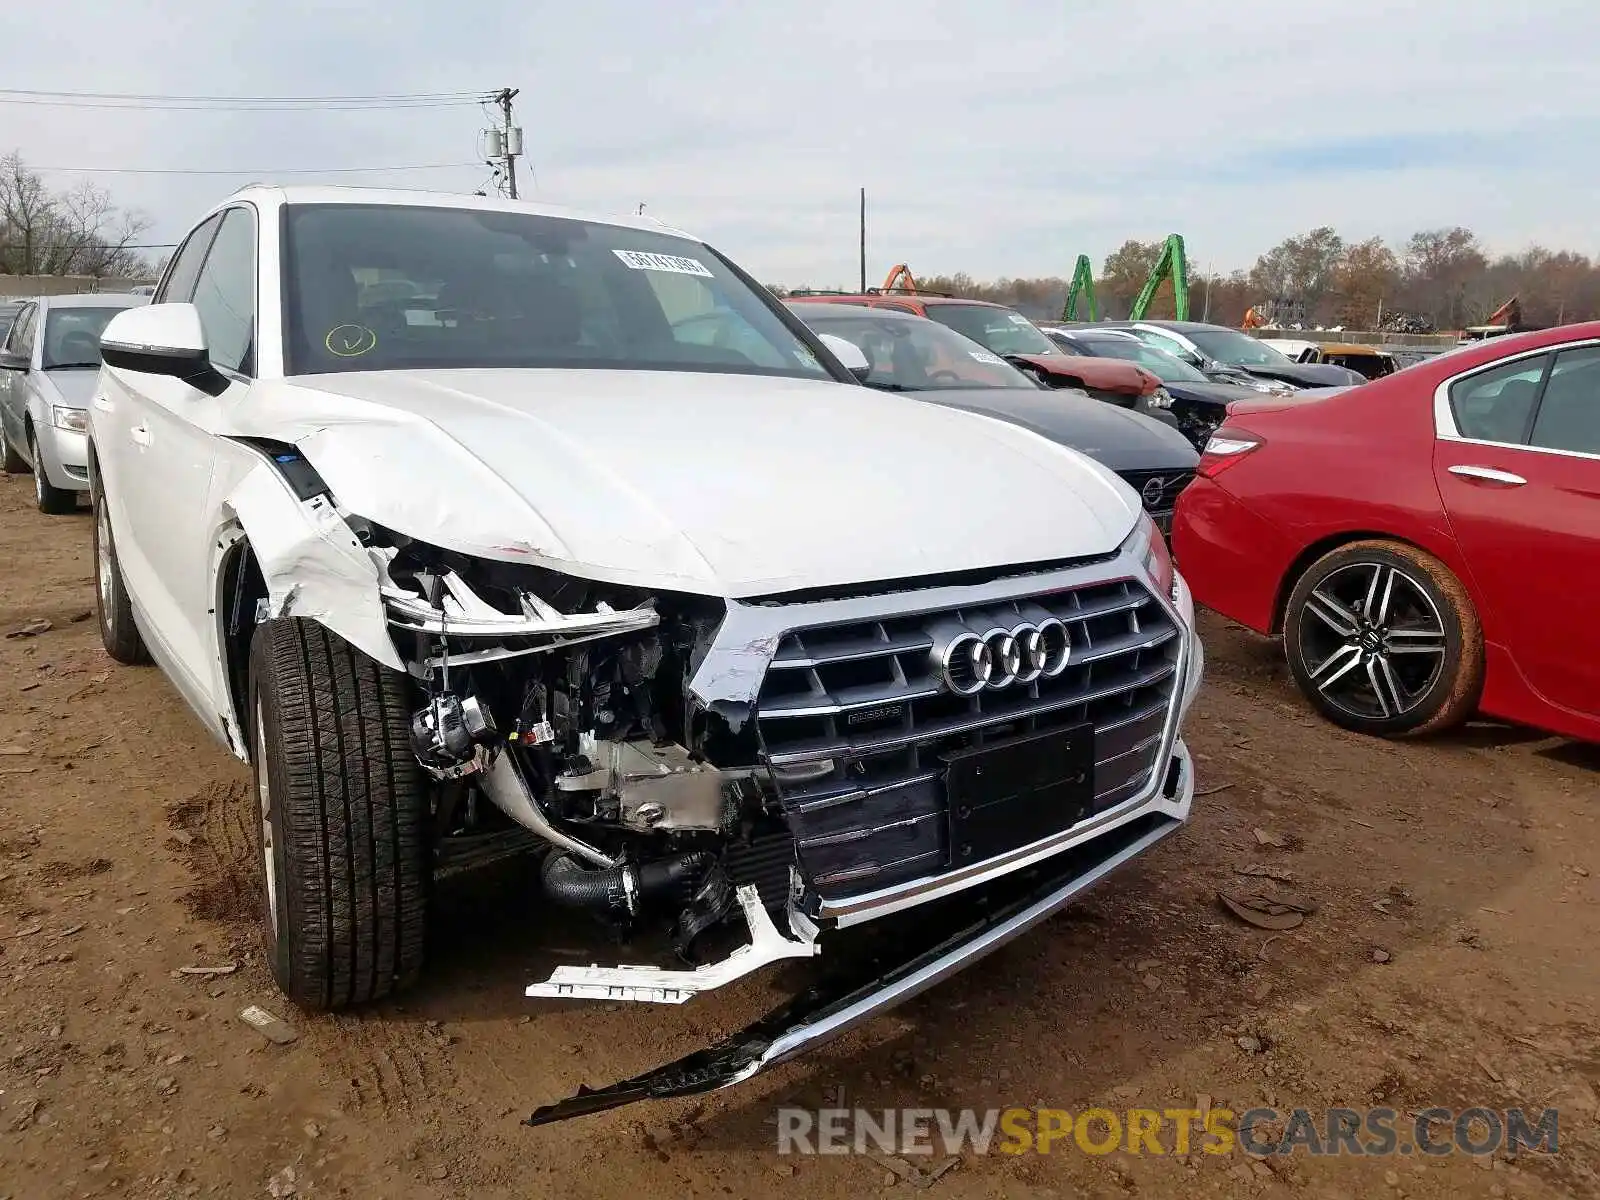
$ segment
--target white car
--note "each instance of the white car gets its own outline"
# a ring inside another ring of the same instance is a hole
[[[847,1002],[836,996],[740,1042],[715,1069],[683,1066],[680,1091],[734,1082],[906,997],[1032,925],[1184,822],[1195,785],[1179,727],[1202,673],[1190,596],[1135,494],[1101,466],[1014,425],[862,387],[826,344],[713,248],[644,219],[598,221],[493,199],[344,189],[251,187],[232,196],[188,235],[147,306],[108,326],[90,452],[104,645],[123,663],[153,656],[210,729],[253,767],[261,816],[264,923],[276,981],[300,1005],[328,1009],[383,996],[422,970],[431,874],[531,844],[546,852],[539,880],[547,900],[640,936],[660,925],[687,964],[563,967],[528,994],[677,1003],[783,957],[808,958],[851,938],[848,927],[911,910],[936,944]],[[588,1109],[639,1095],[637,1086],[574,1100]]]
[[[86,438],[89,401],[100,365],[99,340],[101,332],[116,312],[146,302],[143,298],[120,294],[87,294],[36,298],[23,303],[0,347],[0,460],[6,473],[33,472],[36,508],[51,515],[75,511],[79,496],[88,489]]]

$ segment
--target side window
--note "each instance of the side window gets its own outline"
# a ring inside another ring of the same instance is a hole
[[[31,348],[31,335],[32,315],[36,309],[31,305],[25,305],[18,313],[12,325],[6,344],[6,349],[12,353],[27,354]]]
[[[175,302],[189,302],[192,297],[196,278],[212,238],[220,222],[220,216],[213,216],[204,222],[191,233],[177,252],[167,274],[152,299],[152,303]]]
[[[1529,359],[1521,359],[1457,381],[1450,387],[1449,400],[1459,434],[1466,439],[1511,444],[1523,444],[1527,441],[1541,382],[1550,361],[1549,354]]]
[[[35,345],[39,312],[38,305],[30,305],[19,320],[16,332],[16,352],[31,359]]]
[[[249,374],[253,371],[252,353],[255,316],[255,230],[252,212],[244,207],[227,210],[195,283],[193,301],[199,312],[212,364]]]
[[[1590,346],[1561,352],[1556,355],[1533,427],[1530,445],[1537,447],[1600,455],[1600,347]]]
[[[1192,358],[1192,353],[1185,346],[1173,339],[1147,330],[1134,330],[1135,335],[1141,340],[1150,345],[1186,360]]]

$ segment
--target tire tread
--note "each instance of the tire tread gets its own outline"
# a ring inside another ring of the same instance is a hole
[[[260,691],[267,727],[267,756],[278,760],[274,791],[282,833],[287,949],[274,956],[281,969],[280,985],[298,1004],[310,1009],[337,1009],[378,999],[415,982],[424,962],[429,875],[426,847],[427,791],[408,744],[404,678],[373,661],[315,622],[292,618],[269,621],[256,632],[252,677]]]

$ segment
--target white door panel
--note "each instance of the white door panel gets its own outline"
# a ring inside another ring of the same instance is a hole
[[[221,396],[211,397],[181,380],[152,376],[144,378],[130,435],[131,458],[139,473],[125,490],[130,513],[152,575],[152,589],[144,598],[148,612],[176,661],[173,673],[182,672],[202,695],[208,719],[216,717],[217,699],[212,696],[215,610],[208,551],[213,530],[208,508],[218,444],[214,431],[226,422],[225,414],[249,392],[246,384],[234,382]]]

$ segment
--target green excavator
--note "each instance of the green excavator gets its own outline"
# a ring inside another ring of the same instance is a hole
[[[1189,316],[1187,268],[1183,238],[1176,233],[1167,237],[1157,261],[1135,300],[1130,312],[1129,320],[1142,320],[1154,298],[1161,282],[1168,277],[1172,279],[1176,320],[1187,320]],[[1084,301],[1089,322],[1099,320],[1090,258],[1080,254],[1075,267],[1062,315],[1062,321],[1076,321],[1079,298]]]

